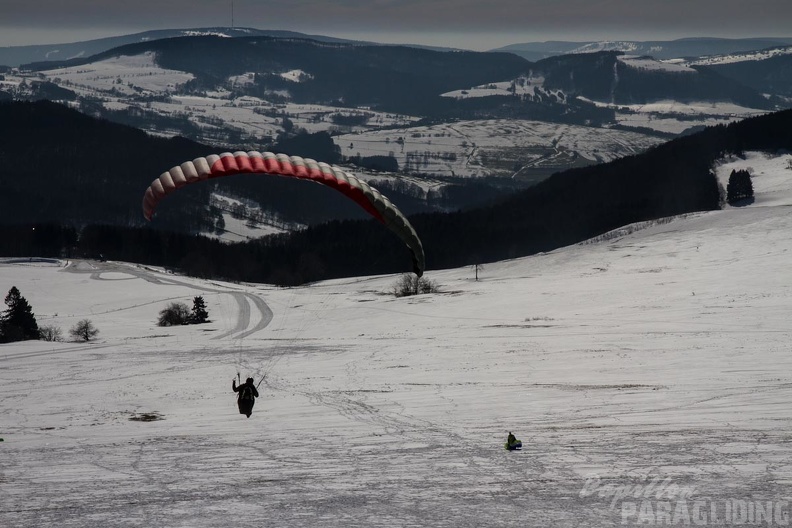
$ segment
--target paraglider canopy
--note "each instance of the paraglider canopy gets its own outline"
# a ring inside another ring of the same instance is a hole
[[[267,152],[242,152],[215,154],[185,162],[161,174],[159,178],[155,179],[146,191],[143,200],[143,214],[147,220],[151,220],[158,204],[164,197],[186,185],[213,178],[245,173],[272,175],[310,180],[334,188],[358,204],[372,216],[384,224],[404,242],[412,253],[413,271],[418,277],[422,276],[425,266],[425,258],[421,242],[409,221],[389,199],[363,181],[337,167],[305,158]]]

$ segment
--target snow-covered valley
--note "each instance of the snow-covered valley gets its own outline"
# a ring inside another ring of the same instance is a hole
[[[79,66],[70,66],[38,72],[11,72],[0,77],[0,89],[19,97],[29,96],[36,83],[49,82],[71,92],[79,99],[68,103],[87,112],[115,112],[123,122],[131,121],[151,134],[165,136],[183,135],[210,145],[234,145],[249,149],[267,149],[285,129],[332,133],[344,156],[394,155],[402,173],[447,177],[513,176],[537,181],[556,171],[630,155],[659,144],[665,139],[647,131],[677,134],[696,126],[725,123],[766,112],[725,103],[663,101],[644,105],[612,105],[607,100],[595,104],[612,107],[623,130],[516,119],[471,120],[416,126],[417,116],[320,104],[299,104],[292,100],[288,86],[296,86],[311,74],[295,69],[280,74],[288,87],[258,96],[240,95],[236,88],[254,83],[254,72],[229,76],[222,87],[200,93],[184,88],[195,79],[192,74],[159,66],[152,51],[136,55],[111,57]],[[441,95],[457,99],[510,95],[567,104],[569,96],[558,90],[545,89],[544,78],[527,75],[516,79],[496,79],[486,85],[465,87]],[[685,70],[686,65],[628,56],[622,60],[640,69]]]

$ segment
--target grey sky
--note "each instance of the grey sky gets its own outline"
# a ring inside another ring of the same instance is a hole
[[[387,42],[409,42],[484,50],[512,43],[549,40],[633,39],[638,40],[668,39],[695,36],[741,37],[758,36],[792,36],[792,1],[788,0],[122,0],[0,0],[0,46],[69,42],[155,29],[220,26],[231,26],[233,3],[234,26],[266,29],[285,29],[310,33]]]

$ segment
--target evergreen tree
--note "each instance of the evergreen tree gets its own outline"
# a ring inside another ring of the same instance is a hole
[[[0,341],[5,342],[10,342],[33,339],[39,339],[40,335],[37,323],[31,307],[25,298],[21,295],[19,290],[14,286],[9,290],[4,302],[8,307],[0,317]]]
[[[750,173],[746,170],[732,170],[727,187],[727,201],[729,204],[733,204],[742,200],[753,198],[754,194]]]
[[[193,324],[199,324],[208,322],[208,312],[207,312],[204,300],[202,296],[195,296],[193,302],[192,313],[189,321]]]

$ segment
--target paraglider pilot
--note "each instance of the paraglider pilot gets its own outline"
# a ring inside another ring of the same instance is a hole
[[[509,434],[507,438],[507,444],[510,445],[510,446],[515,444],[516,442],[516,437],[511,433],[513,432],[509,432]]]
[[[237,386],[236,383],[236,379],[232,380],[232,387],[233,391],[238,393],[238,406],[240,414],[245,414],[248,418],[251,416],[253,408],[255,402],[255,398],[259,396],[259,394],[254,384],[254,378],[248,378],[244,384]]]

